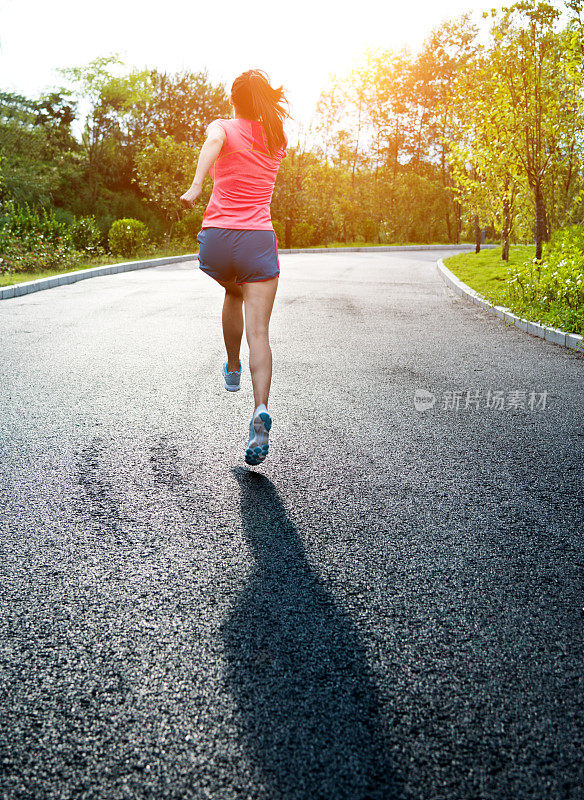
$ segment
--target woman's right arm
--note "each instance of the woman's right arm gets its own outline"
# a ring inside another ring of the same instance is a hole
[[[195,176],[191,186],[180,198],[181,202],[188,208],[192,208],[195,204],[202,191],[203,181],[211,167],[218,157],[225,141],[226,135],[222,126],[219,122],[213,121],[207,128],[207,137],[201,149],[198,160]]]

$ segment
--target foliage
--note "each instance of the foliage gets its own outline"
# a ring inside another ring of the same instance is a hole
[[[284,228],[283,224],[278,220],[272,218],[272,223],[276,237],[279,248],[284,248],[285,235]]]
[[[38,231],[30,231],[24,240],[3,227],[0,231],[0,274],[20,272],[35,272],[43,270],[57,269],[61,271],[66,271],[74,268],[81,262],[84,254],[71,248],[68,242],[64,240],[51,241]]]
[[[114,221],[109,232],[108,242],[110,251],[115,255],[130,256],[134,256],[148,244],[149,238],[147,225],[137,219],[125,218]]]
[[[52,244],[63,242],[65,246],[71,246],[70,232],[66,222],[59,220],[53,208],[34,208],[27,204],[21,205],[16,204],[12,199],[5,204],[3,215],[0,221],[3,233],[12,238],[18,239],[26,244],[29,239],[36,241],[39,239]]]
[[[139,186],[146,198],[166,219],[168,227],[167,236],[171,236],[173,224],[181,218],[183,210],[179,197],[192,180],[199,152],[188,144],[178,142],[171,136],[157,136],[154,142],[149,143],[136,154],[136,172]],[[208,189],[199,202],[206,205],[209,195]]]
[[[476,49],[457,82],[457,95],[461,107],[462,131],[450,144],[459,197],[482,219],[495,218],[500,226],[507,250],[516,215],[530,213],[536,241],[536,257],[541,258],[544,241],[548,239],[552,229],[569,221],[580,186],[582,134],[584,130],[582,99],[584,83],[581,69],[576,66],[570,29],[557,30],[559,11],[550,4],[536,0],[523,0],[507,8],[491,11],[492,25],[488,41]]]
[[[314,244],[314,226],[307,222],[302,222],[292,227],[292,247],[299,248],[308,247]]]
[[[73,245],[76,250],[92,255],[98,255],[104,251],[100,243],[101,239],[101,233],[94,216],[88,216],[77,219],[70,227],[70,234]]]
[[[193,243],[201,228],[204,210],[200,207],[192,210],[183,216],[179,221],[175,223],[173,230],[172,241],[176,243],[182,242],[186,243],[189,242]]]
[[[198,147],[202,144],[204,133],[209,123],[215,119],[231,117],[231,109],[224,87],[210,82],[206,71],[195,73],[187,71],[173,75],[150,70],[147,77],[147,97],[142,106],[135,109],[134,117],[132,123],[134,141],[155,140],[157,135],[173,137],[177,142],[186,142]]]

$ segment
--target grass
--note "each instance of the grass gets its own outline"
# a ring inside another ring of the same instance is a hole
[[[505,285],[508,265],[513,264],[520,264],[535,257],[535,246],[529,245],[522,246],[518,245],[510,248],[510,258],[508,263],[502,260],[500,247],[496,249],[482,250],[479,254],[473,253],[463,253],[452,256],[444,260],[445,265],[461,280],[473,289],[498,304],[507,294]]]
[[[153,251],[146,251],[132,258],[105,255],[82,262],[76,267],[62,270],[56,269],[31,272],[23,272],[0,275],[0,287],[50,277],[68,272],[80,271],[102,266],[119,263],[159,258],[187,254],[198,250],[197,245],[190,248],[184,247],[161,247]]]
[[[584,335],[584,307],[575,308],[563,306],[557,303],[543,305],[536,301],[519,300],[509,294],[509,286],[507,282],[507,270],[508,264],[501,259],[501,250],[497,248],[492,250],[483,250],[479,254],[471,253],[457,254],[444,260],[445,265],[463,282],[494,304],[509,308],[512,312],[524,319],[560,329],[566,332]],[[535,257],[535,246],[526,245],[511,247],[509,264],[519,265]]]

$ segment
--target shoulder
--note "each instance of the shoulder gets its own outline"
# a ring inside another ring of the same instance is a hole
[[[225,142],[229,120],[225,119],[217,119],[210,122],[205,131],[207,138],[220,139]]]

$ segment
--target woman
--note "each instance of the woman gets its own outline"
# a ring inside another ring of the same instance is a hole
[[[249,428],[249,439],[244,460],[253,466],[261,463],[268,455],[271,418],[267,408],[272,372],[272,359],[268,333],[270,318],[278,283],[279,264],[276,238],[270,216],[270,202],[280,162],[286,155],[287,140],[283,128],[283,120],[288,114],[282,104],[285,100],[282,88],[272,88],[265,72],[251,69],[236,78],[232,86],[230,100],[235,118],[214,120],[208,127],[206,140],[201,150],[193,183],[180,199],[186,207],[192,208],[201,193],[203,181],[209,170],[214,182],[213,191],[202,220],[202,229],[197,237],[199,244],[199,267],[225,288],[222,321],[227,360],[222,369],[226,391],[238,391],[241,376],[240,347],[244,326],[242,305],[245,305],[245,325],[255,406]]]

